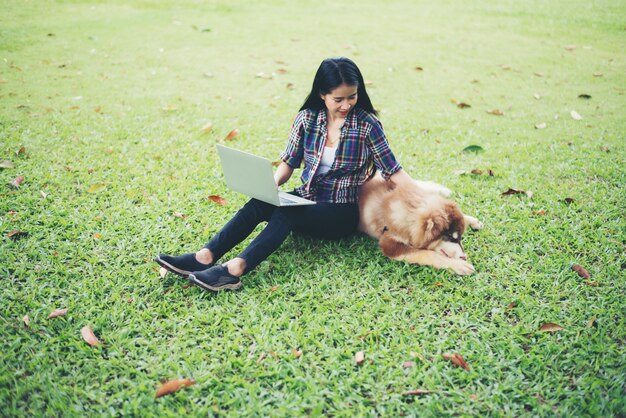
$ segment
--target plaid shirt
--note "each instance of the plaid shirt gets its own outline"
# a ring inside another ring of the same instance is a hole
[[[380,121],[373,115],[360,108],[355,108],[348,115],[342,128],[334,162],[326,174],[316,174],[319,167],[327,136],[327,115],[325,111],[303,110],[298,113],[293,124],[286,149],[281,155],[281,160],[293,168],[298,168],[304,159],[304,169],[301,176],[303,185],[295,190],[302,197],[319,202],[344,203],[357,203],[358,188],[378,169],[386,180],[401,168],[390,149]]]

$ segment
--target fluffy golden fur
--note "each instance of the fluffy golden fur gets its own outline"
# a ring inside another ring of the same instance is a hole
[[[427,265],[437,268],[450,268],[460,275],[466,275],[474,272],[474,268],[469,262],[461,244],[461,239],[467,225],[479,230],[483,226],[477,219],[463,214],[457,204],[443,196],[451,193],[449,189],[435,183],[414,181],[416,182],[391,188],[392,183],[385,181],[378,173],[362,186],[359,193],[359,209],[360,215],[359,230],[379,240],[380,247],[384,255],[395,260],[403,260],[413,264]]]

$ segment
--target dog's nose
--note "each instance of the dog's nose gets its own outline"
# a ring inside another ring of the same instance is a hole
[[[465,261],[467,260],[467,256],[464,254],[462,254],[459,258]]]

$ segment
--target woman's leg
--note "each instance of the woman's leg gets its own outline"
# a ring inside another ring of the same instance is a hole
[[[228,251],[248,236],[258,224],[269,219],[276,207],[252,198],[243,208],[238,211],[235,215],[211,240],[207,245],[198,252],[185,254],[178,256],[170,256],[165,254],[161,254],[155,258],[155,261],[163,267],[170,271],[180,275],[187,276],[195,271],[201,271],[210,267]]]
[[[317,203],[316,205],[306,206],[276,208],[264,229],[238,257],[227,263],[228,271],[232,274],[238,276],[253,269],[275,251],[285,240],[292,230],[318,238],[327,239],[338,239],[353,234],[356,230],[358,223],[358,206],[354,204]]]
[[[213,258],[212,262],[219,260],[224,254],[248,237],[258,224],[264,221],[268,221],[277,208],[274,206],[256,199],[252,199],[245,204],[223,228],[203,247],[209,250]]]

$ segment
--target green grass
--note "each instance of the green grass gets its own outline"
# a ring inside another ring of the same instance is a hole
[[[626,377],[626,219],[626,99],[626,8],[622,1],[503,1],[381,2],[279,1],[151,2],[1,1],[0,23],[0,160],[11,160],[16,167],[0,170],[0,416],[184,415],[255,416],[419,416],[480,415],[505,416],[626,416]],[[161,280],[152,259],[155,254],[188,252],[201,246],[246,200],[225,187],[214,147],[235,126],[242,132],[232,144],[275,160],[284,145],[292,121],[323,57],[349,55],[360,65],[397,157],[412,176],[449,185],[464,211],[485,221],[484,231],[467,233],[465,248],[478,272],[470,278],[384,259],[373,240],[358,236],[338,242],[322,242],[294,236],[245,280],[243,291],[211,294],[170,275]],[[160,399],[153,399],[161,379],[194,378],[197,384]],[[81,339],[80,329],[89,324],[105,346],[92,348]],[[447,352],[461,353],[472,369],[465,371],[440,357]],[[544,322],[559,323],[564,329],[553,334],[537,332]],[[592,275],[588,282],[571,270],[572,263],[583,265]],[[501,196],[509,187],[532,191],[534,196]],[[54,308],[68,308],[65,318],[45,319]],[[206,198],[214,194],[228,198],[227,206],[217,206]],[[26,179],[18,190],[4,186],[21,174]],[[460,152],[472,143],[485,149],[480,154]],[[414,388],[434,391],[423,396],[403,396]],[[18,240],[6,237],[14,229],[29,233]],[[357,367],[353,355],[364,350],[366,361]],[[94,183],[107,185],[97,193],[86,192]],[[214,127],[209,135],[199,132],[210,120]],[[570,117],[572,109],[584,117],[579,122]],[[451,99],[472,105],[459,109]],[[458,174],[480,168],[485,174]],[[504,116],[487,114],[497,108]]]

